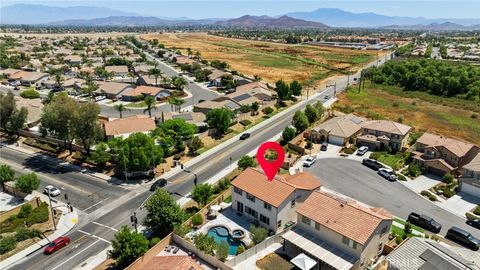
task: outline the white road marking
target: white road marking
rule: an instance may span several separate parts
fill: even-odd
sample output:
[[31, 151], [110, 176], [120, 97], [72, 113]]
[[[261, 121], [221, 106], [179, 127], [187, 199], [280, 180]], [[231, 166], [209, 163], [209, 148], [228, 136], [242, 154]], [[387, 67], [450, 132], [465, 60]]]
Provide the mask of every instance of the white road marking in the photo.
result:
[[111, 244], [111, 242], [103, 238], [93, 234], [80, 230], [76, 230], [91, 237], [93, 237], [97, 239], [105, 242], [109, 244]]
[[81, 211], [85, 211], [84, 212], [90, 209], [103, 202], [107, 200], [108, 199], [110, 198], [106, 198], [102, 200], [84, 209]]
[[97, 240], [91, 244], [80, 251], [78, 252], [74, 255], [68, 259], [64, 261], [60, 264], [58, 265], [54, 268], [51, 269], [53, 270], [58, 269], [60, 267], [77, 256], [92, 246], [98, 243], [101, 240]]
[[92, 223], [97, 225], [100, 226], [110, 229], [116, 232], [118, 232], [118, 230], [114, 228], [100, 223], [96, 222], [93, 221]]

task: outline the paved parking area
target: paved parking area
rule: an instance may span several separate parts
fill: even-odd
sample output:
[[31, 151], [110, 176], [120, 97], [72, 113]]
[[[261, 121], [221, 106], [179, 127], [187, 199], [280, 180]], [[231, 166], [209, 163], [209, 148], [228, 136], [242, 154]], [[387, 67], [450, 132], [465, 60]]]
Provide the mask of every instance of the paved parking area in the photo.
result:
[[426, 175], [421, 175], [413, 180], [411, 180], [403, 182], [404, 185], [415, 191], [419, 193], [423, 190], [427, 190], [432, 187], [440, 183], [441, 181], [441, 177], [429, 174], [424, 174]]
[[461, 192], [459, 192], [441, 204], [444, 208], [461, 216], [465, 216], [465, 213], [472, 210], [472, 209], [478, 205], [480, 205], [480, 198]]

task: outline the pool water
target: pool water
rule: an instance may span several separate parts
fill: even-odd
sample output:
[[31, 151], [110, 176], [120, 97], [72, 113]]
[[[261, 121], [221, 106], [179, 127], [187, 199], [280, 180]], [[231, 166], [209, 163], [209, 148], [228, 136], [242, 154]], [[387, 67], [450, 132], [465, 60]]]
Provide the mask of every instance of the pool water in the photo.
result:
[[230, 234], [229, 233], [228, 229], [222, 226], [218, 226], [211, 228], [208, 232], [208, 236], [212, 236], [217, 244], [219, 244], [224, 241], [230, 246], [229, 251], [229, 255], [236, 255], [238, 247], [241, 245], [245, 246], [243, 242], [232, 238]]

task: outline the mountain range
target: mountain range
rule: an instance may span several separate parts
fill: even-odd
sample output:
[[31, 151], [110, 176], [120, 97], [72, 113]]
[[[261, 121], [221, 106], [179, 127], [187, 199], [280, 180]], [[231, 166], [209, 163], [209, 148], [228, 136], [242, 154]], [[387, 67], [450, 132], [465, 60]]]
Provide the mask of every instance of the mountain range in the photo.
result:
[[58, 7], [42, 5], [24, 4], [16, 4], [0, 8], [1, 24], [14, 24], [88, 26], [129, 26], [202, 25], [209, 24], [221, 26], [258, 27], [291, 28], [314, 28], [325, 29], [330, 27], [372, 27], [377, 28], [400, 29], [434, 30], [438, 31], [445, 30], [463, 30], [480, 29], [480, 18], [468, 19], [434, 19], [419, 17], [410, 17], [388, 16], [372, 13], [355, 13], [333, 8], [322, 8], [309, 12], [294, 12], [273, 17], [267, 16], [255, 16], [247, 15], [237, 18], [222, 19], [212, 18], [197, 20], [182, 17], [182, 18], [155, 17], [116, 10], [104, 7], [77, 6], [69, 7]]

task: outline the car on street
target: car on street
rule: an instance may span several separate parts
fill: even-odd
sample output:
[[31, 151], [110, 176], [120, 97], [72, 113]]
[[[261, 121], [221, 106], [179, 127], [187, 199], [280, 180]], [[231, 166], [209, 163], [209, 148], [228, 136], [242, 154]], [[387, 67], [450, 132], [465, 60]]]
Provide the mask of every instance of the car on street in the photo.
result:
[[313, 165], [316, 161], [316, 158], [314, 157], [309, 156], [304, 162], [303, 165], [305, 167], [309, 167]]
[[150, 188], [150, 191], [154, 191], [159, 188], [163, 187], [167, 185], [167, 180], [163, 178], [161, 178], [159, 179], [152, 184]]
[[244, 140], [250, 137], [250, 133], [244, 133], [240, 136], [240, 140]]
[[396, 181], [397, 179], [397, 177], [394, 171], [390, 169], [384, 168], [380, 168], [377, 173], [381, 176], [390, 181]]
[[200, 103], [205, 102], [205, 100], [203, 99], [201, 99], [197, 102]]
[[412, 224], [420, 227], [435, 233], [439, 233], [442, 227], [442, 225], [429, 216], [423, 215], [413, 212], [411, 213], [410, 213], [407, 219], [408, 222]]
[[104, 96], [97, 96], [94, 98], [96, 102], [101, 101], [106, 99], [106, 97]]
[[446, 238], [451, 240], [461, 245], [469, 248], [473, 250], [479, 250], [480, 244], [480, 240], [476, 238], [468, 232], [464, 230], [454, 226], [447, 231]]
[[367, 152], [369, 148], [366, 146], [360, 146], [362, 147], [358, 148], [357, 153], [356, 155], [361, 156], [362, 156]]
[[71, 241], [69, 237], [67, 236], [60, 236], [51, 242], [46, 246], [44, 250], [44, 254], [51, 254], [64, 247], [68, 245], [70, 242]]
[[480, 229], [480, 219], [474, 219], [472, 220], [468, 220], [466, 223], [471, 226], [475, 228]]
[[51, 185], [47, 185], [44, 190], [44, 194], [50, 194], [50, 196], [55, 197], [60, 195], [61, 191], [56, 187]]
[[382, 165], [376, 160], [368, 158], [366, 158], [362, 160], [362, 164], [372, 169], [377, 171], [378, 170], [381, 168], [383, 168], [383, 165]]
[[330, 99], [330, 96], [329, 95], [325, 95], [324, 99], [326, 100]]
[[320, 147], [320, 150], [323, 151], [327, 151], [328, 145], [328, 143], [324, 142], [323, 142]]

